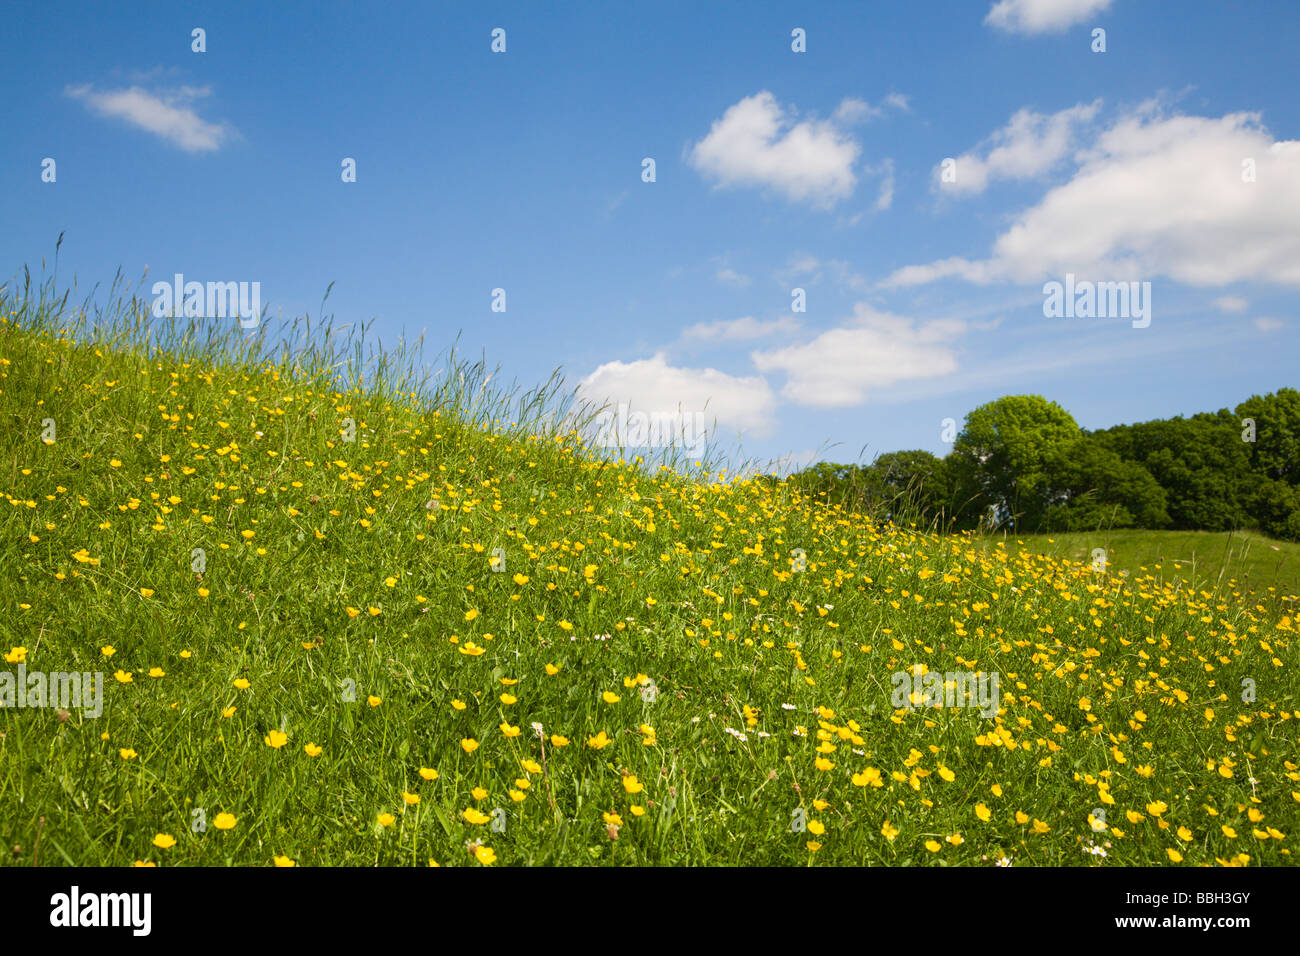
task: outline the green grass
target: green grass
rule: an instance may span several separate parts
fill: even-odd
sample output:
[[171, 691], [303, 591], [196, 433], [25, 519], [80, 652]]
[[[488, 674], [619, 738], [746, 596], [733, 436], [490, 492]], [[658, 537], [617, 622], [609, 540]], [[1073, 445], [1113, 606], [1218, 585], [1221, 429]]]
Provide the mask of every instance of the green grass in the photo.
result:
[[[0, 836], [14, 865], [268, 865], [278, 856], [306, 865], [482, 865], [489, 846], [498, 865], [988, 865], [1169, 864], [1288, 864], [1300, 820], [1298, 622], [1279, 606], [1189, 589], [1160, 572], [1126, 576], [985, 541], [920, 534], [801, 500], [788, 486], [598, 459], [555, 423], [575, 420], [556, 382], [522, 395], [492, 390], [485, 368], [455, 361], [430, 378], [397, 352], [295, 326], [290, 345], [240, 339], [238, 329], [147, 323], [139, 302], [118, 298], [96, 312], [69, 307], [49, 285], [0, 291], [0, 643], [9, 671], [102, 671], [108, 678], [100, 717], [74, 707], [0, 708]], [[968, 707], [909, 708], [893, 697], [893, 681], [914, 666], [1000, 675], [997, 714]]]
[[[1266, 599], [1300, 595], [1300, 543], [1274, 539], [1252, 532], [1114, 530], [1091, 533], [1066, 533], [1006, 536], [1007, 545], [1087, 564], [1091, 562], [1094, 548], [1107, 548], [1107, 560], [1113, 570], [1136, 575], [1149, 572], [1161, 574], [1165, 578], [1230, 594], [1249, 592]], [[990, 535], [989, 540], [1002, 540], [1004, 536]]]

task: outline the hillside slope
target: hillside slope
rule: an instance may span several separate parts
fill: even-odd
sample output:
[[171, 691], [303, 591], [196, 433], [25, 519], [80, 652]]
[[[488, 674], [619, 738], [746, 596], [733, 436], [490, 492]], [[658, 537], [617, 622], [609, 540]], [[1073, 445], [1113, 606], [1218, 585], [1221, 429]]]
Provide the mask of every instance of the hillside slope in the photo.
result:
[[[144, 340], [95, 345], [53, 332], [47, 308], [7, 299], [0, 331], [0, 607], [7, 670], [104, 672], [102, 715], [7, 703], [0, 711], [0, 835], [21, 863], [53, 864], [697, 864], [1288, 863], [1299, 818], [1297, 621], [1268, 605], [1176, 589], [1153, 576], [1099, 574], [1070, 561], [908, 532], [795, 500], [783, 485], [679, 477], [591, 459], [575, 441], [471, 424], [457, 410], [336, 389], [310, 370], [148, 351]], [[898, 706], [899, 674], [913, 668], [998, 675], [999, 698], [952, 707]]]

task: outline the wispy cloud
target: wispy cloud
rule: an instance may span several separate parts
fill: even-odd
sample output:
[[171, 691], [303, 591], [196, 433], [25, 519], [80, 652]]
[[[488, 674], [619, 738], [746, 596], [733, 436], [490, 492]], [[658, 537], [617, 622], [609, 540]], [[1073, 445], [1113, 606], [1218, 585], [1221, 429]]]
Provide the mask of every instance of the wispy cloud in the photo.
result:
[[1227, 295], [1215, 299], [1212, 304], [1222, 312], [1232, 314], [1239, 314], [1246, 311], [1249, 306], [1249, 301], [1244, 298], [1237, 296]]
[[96, 90], [89, 84], [66, 87], [65, 95], [82, 102], [93, 112], [101, 116], [119, 119], [155, 135], [187, 152], [214, 152], [238, 134], [229, 124], [210, 122], [201, 118], [193, 105], [210, 94], [210, 87], [183, 86], [170, 89], [150, 90], [138, 85], [118, 89]]
[[884, 173], [875, 205], [876, 210], [881, 211], [889, 209], [892, 204], [895, 186], [894, 165], [892, 158], [887, 158], [881, 163], [880, 170]]
[[778, 285], [787, 289], [795, 282], [808, 285], [817, 285], [827, 277], [839, 287], [856, 292], [868, 292], [872, 284], [867, 279], [855, 271], [848, 261], [840, 259], [821, 260], [812, 255], [803, 254], [794, 256], [787, 265], [777, 270], [774, 276]]
[[880, 105], [874, 106], [868, 101], [858, 97], [846, 97], [839, 105], [831, 118], [840, 124], [851, 125], [884, 117], [890, 108], [903, 112], [910, 112], [910, 104], [907, 95], [891, 92], [882, 100]]
[[789, 316], [763, 322], [749, 315], [738, 319], [695, 324], [687, 328], [682, 335], [683, 339], [718, 343], [750, 340], [766, 337], [780, 333], [794, 333], [801, 328], [800, 322]]

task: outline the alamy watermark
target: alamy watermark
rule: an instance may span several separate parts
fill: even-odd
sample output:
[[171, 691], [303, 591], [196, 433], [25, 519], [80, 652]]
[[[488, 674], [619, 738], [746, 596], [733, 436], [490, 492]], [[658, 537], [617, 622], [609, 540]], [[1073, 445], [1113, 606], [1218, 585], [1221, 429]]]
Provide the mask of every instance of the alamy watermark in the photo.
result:
[[103, 706], [104, 674], [100, 672], [57, 672], [28, 671], [25, 664], [19, 662], [17, 672], [0, 671], [0, 708], [57, 708], [62, 710], [81, 709], [85, 716], [95, 718], [101, 717]]
[[152, 306], [152, 314], [157, 317], [221, 318], [238, 317], [242, 328], [249, 329], [258, 327], [261, 314], [260, 282], [211, 282], [185, 281], [183, 274], [177, 272], [172, 283], [161, 281], [154, 283], [151, 291], [155, 297]]
[[916, 664], [908, 671], [896, 671], [891, 678], [892, 685], [891, 704], [896, 709], [911, 710], [915, 707], [934, 707], [943, 708], [977, 707], [985, 718], [995, 717], [1000, 707], [1000, 676], [998, 672], [953, 671], [949, 672], [926, 671], [922, 665]]
[[72, 885], [68, 893], [56, 893], [50, 897], [51, 911], [49, 921], [51, 926], [57, 928], [100, 927], [121, 927], [131, 929], [134, 936], [148, 936], [151, 931], [152, 895], [148, 892], [81, 892], [79, 885]]
[[632, 412], [628, 403], [619, 403], [615, 409], [603, 412], [593, 420], [597, 428], [594, 442], [601, 447], [650, 448], [676, 446], [693, 453], [703, 452], [708, 435], [708, 423], [704, 412]]
[[1065, 282], [1051, 281], [1045, 283], [1042, 290], [1044, 295], [1043, 314], [1049, 318], [1131, 318], [1133, 328], [1147, 328], [1151, 320], [1151, 283], [1147, 281], [1096, 282], [1086, 281], [1076, 282], [1074, 273], [1066, 273]]

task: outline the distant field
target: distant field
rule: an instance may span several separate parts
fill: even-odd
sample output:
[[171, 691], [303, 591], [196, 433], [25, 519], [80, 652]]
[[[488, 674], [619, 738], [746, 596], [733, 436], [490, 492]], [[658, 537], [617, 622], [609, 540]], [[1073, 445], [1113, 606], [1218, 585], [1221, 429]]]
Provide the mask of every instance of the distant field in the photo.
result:
[[[1300, 543], [1276, 540], [1248, 532], [1222, 532], [1119, 530], [1110, 532], [1006, 536], [1008, 550], [1017, 548], [1078, 561], [1089, 561], [1093, 548], [1107, 547], [1110, 568], [1136, 574], [1145, 571], [1167, 580], [1181, 579], [1208, 588], [1235, 579], [1239, 590], [1252, 590], [1266, 595], [1272, 587], [1274, 596], [1300, 602]], [[989, 542], [1002, 536], [989, 536]]]

